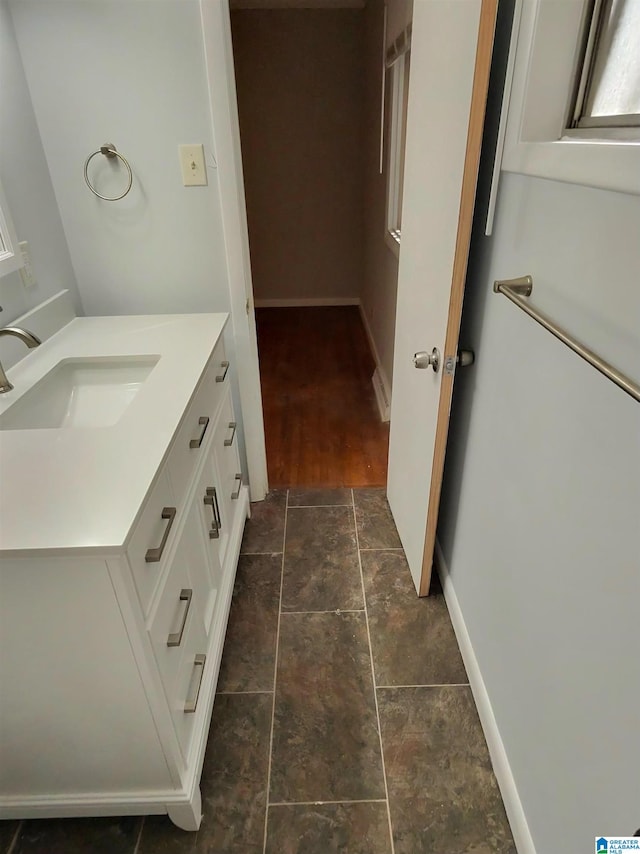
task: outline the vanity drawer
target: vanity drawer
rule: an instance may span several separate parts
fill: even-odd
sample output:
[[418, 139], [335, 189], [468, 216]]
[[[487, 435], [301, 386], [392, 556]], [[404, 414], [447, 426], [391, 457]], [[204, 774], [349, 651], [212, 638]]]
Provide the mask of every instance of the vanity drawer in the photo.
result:
[[221, 398], [225, 390], [229, 385], [228, 363], [226, 359], [223, 342], [219, 341], [211, 360], [199, 384], [192, 401], [178, 430], [169, 455], [167, 466], [172, 486], [178, 500], [183, 498], [191, 481], [193, 472], [202, 454], [206, 451], [214, 426], [214, 418]]
[[190, 630], [191, 623], [198, 620], [198, 591], [194, 587], [187, 562], [178, 551], [168, 576], [149, 629], [149, 634], [157, 663], [160, 670], [163, 683], [168, 696], [172, 695], [187, 637]]
[[[221, 405], [219, 418], [213, 442], [214, 453], [217, 464], [219, 483], [219, 501], [220, 509], [227, 533], [233, 530], [240, 489], [242, 482], [238, 446], [233, 409], [230, 390], [228, 390]], [[223, 551], [220, 561], [224, 564], [225, 555]]]
[[175, 537], [175, 526], [180, 512], [166, 474], [164, 470], [159, 473], [157, 480], [146, 501], [140, 518], [135, 528], [127, 551], [127, 555], [141, 605], [146, 616], [148, 612], [153, 595], [162, 576], [164, 567]]
[[189, 750], [196, 720], [201, 718], [203, 705], [206, 705], [205, 686], [208, 674], [207, 667], [212, 665], [208, 660], [208, 644], [201, 626], [196, 620], [190, 625], [185, 644], [185, 648], [180, 664], [175, 686], [169, 697], [172, 718], [184, 760], [188, 762]]

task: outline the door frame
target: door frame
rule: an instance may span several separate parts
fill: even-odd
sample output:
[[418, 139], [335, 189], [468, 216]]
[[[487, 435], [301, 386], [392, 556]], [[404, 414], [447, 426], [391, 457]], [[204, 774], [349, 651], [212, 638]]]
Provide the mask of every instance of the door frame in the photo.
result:
[[228, 0], [200, 0], [200, 5], [210, 111], [217, 164], [217, 173], [227, 267], [230, 313], [244, 440], [251, 501], [263, 500], [268, 492], [267, 462], [250, 256], [234, 66], [229, 4]]
[[[201, 15], [210, 107], [218, 167], [218, 177], [229, 285], [230, 310], [233, 332], [251, 500], [262, 500], [268, 492], [267, 462], [250, 256], [233, 54], [229, 0], [200, 0]], [[469, 250], [497, 7], [497, 0], [482, 0], [461, 196], [445, 347], [445, 353], [453, 352], [457, 345]], [[420, 596], [428, 593], [432, 567], [454, 375], [443, 375], [441, 383], [432, 479], [429, 498], [420, 590]]]

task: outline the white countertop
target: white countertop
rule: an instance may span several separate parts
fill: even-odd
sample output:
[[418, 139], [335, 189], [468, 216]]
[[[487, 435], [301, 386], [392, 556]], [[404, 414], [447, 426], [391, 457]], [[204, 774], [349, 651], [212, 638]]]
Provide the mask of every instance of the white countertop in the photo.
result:
[[23, 555], [35, 551], [54, 554], [74, 549], [109, 553], [123, 549], [138, 513], [227, 320], [228, 314], [79, 317], [31, 352], [7, 374], [16, 388], [0, 397], [0, 415], [63, 359], [102, 356], [157, 356], [161, 357], [118, 422], [111, 427], [14, 430], [0, 430], [0, 555]]

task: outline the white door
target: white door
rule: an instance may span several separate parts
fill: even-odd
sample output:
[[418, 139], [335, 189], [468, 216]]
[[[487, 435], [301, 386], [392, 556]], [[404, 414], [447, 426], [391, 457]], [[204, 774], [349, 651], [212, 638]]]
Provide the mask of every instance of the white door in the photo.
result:
[[[428, 595], [454, 376], [447, 369], [447, 358], [456, 357], [465, 278], [496, 13], [496, 0], [419, 0], [414, 4], [402, 222], [395, 343], [387, 494], [418, 594]], [[414, 367], [414, 353], [422, 351], [430, 355], [434, 347], [440, 355], [438, 369]]]

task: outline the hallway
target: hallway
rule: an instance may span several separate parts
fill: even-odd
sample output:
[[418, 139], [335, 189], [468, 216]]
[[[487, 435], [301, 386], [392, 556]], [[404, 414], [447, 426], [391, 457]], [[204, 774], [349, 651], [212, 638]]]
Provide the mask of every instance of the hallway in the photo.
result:
[[256, 314], [269, 478], [271, 488], [290, 486], [323, 487], [378, 487], [386, 485], [389, 424], [381, 422], [371, 381], [375, 366], [358, 308], [354, 306], [305, 308], [257, 308]]
[[383, 490], [290, 490], [273, 491], [264, 502], [253, 505], [243, 542], [201, 784], [204, 816], [197, 835], [177, 830], [166, 817], [0, 822], [0, 854], [489, 854], [516, 854], [513, 842], [445, 602], [437, 583], [429, 599], [416, 599]]

